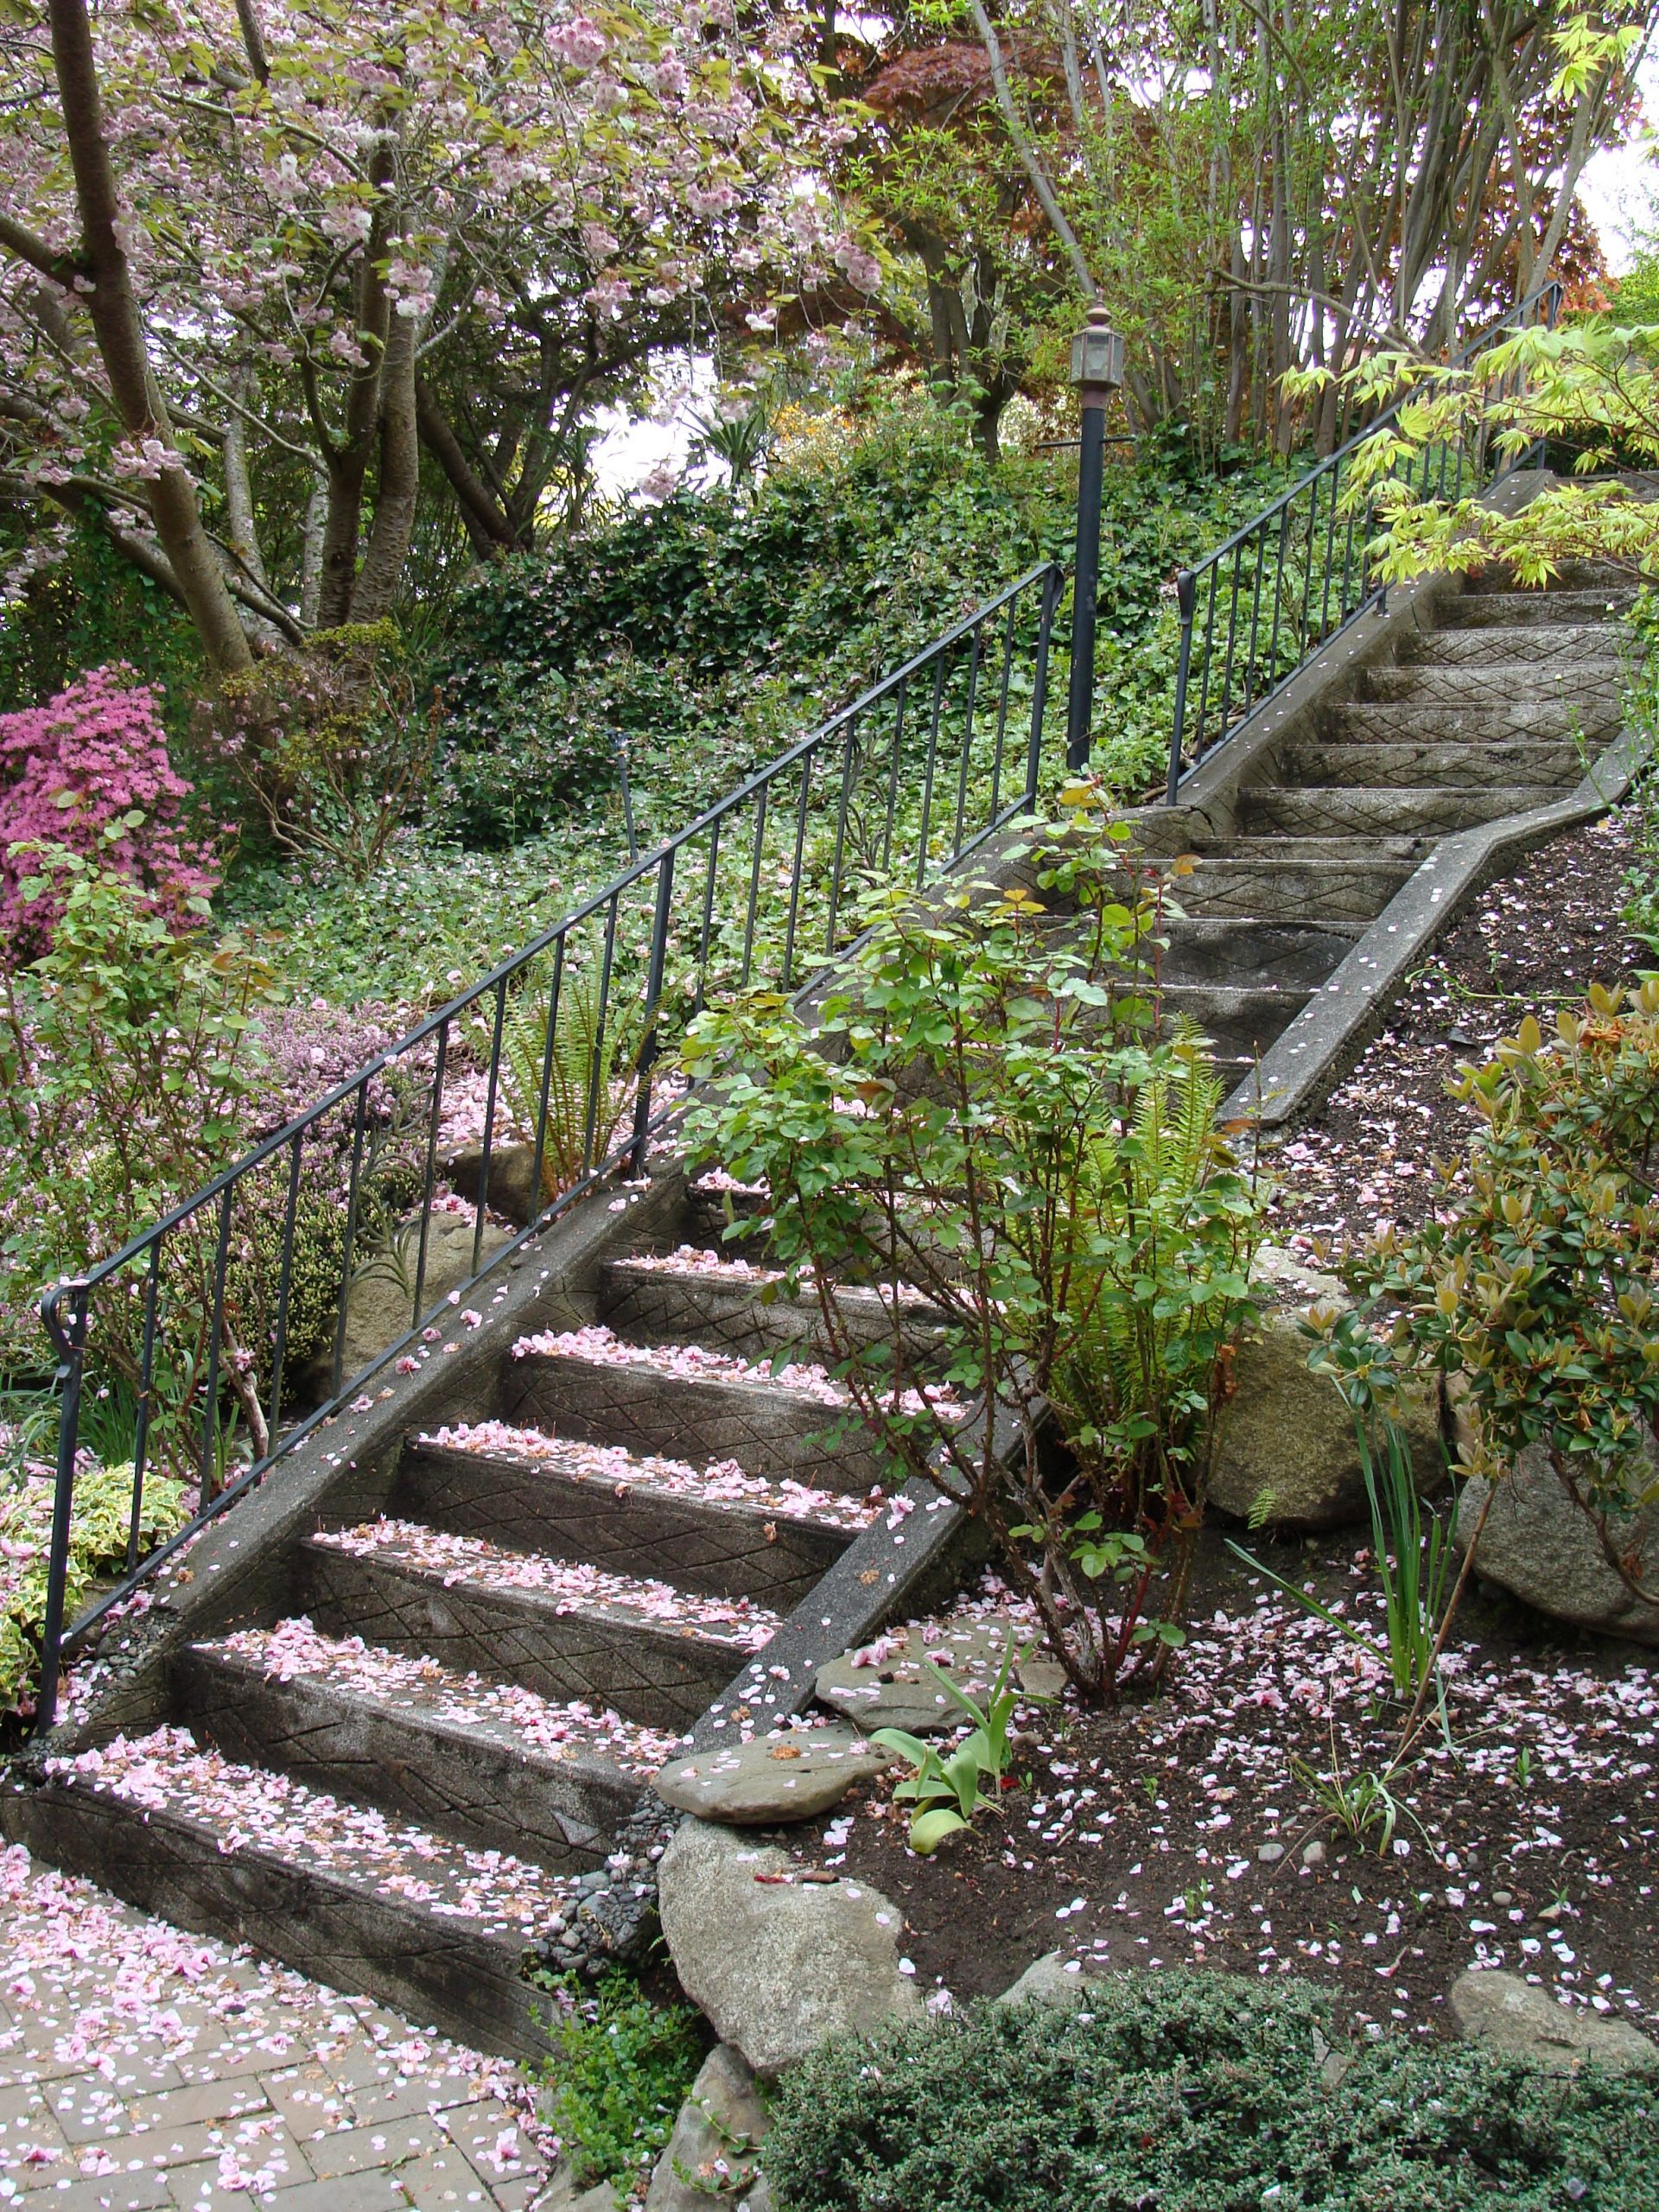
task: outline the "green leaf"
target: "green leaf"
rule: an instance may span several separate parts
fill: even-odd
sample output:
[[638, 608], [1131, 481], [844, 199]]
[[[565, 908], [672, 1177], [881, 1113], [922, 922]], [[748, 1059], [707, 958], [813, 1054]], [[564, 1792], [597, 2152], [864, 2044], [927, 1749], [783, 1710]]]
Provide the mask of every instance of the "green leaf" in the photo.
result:
[[968, 1827], [969, 1824], [960, 1814], [947, 1808], [938, 1808], [921, 1814], [911, 1823], [908, 1840], [912, 1848], [920, 1856], [931, 1855], [948, 1837]]

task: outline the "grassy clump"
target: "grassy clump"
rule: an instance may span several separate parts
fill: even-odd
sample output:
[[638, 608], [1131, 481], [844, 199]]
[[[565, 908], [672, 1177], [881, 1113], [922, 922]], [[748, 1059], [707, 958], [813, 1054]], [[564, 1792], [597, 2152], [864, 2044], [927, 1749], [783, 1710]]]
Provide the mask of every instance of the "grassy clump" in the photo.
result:
[[702, 2061], [702, 2050], [690, 2006], [656, 2004], [629, 1974], [614, 1968], [588, 1986], [573, 1975], [547, 1976], [542, 1983], [555, 1999], [549, 2014], [550, 2055], [543, 2069], [548, 2089], [547, 2118], [558, 2133], [581, 2190], [610, 2179], [626, 2196], [634, 2181], [646, 2177], [664, 2146]]
[[1322, 1997], [1302, 1985], [1173, 1971], [1105, 1982], [1081, 2015], [1032, 2005], [982, 2008], [964, 2017], [826, 2046], [786, 2082], [764, 2160], [781, 2212], [1453, 2212], [1475, 2205], [1527, 2212], [1582, 2202], [1599, 2212], [1652, 2212], [1659, 2145], [1659, 2082], [1586, 2069], [1567, 2076], [1452, 2044], [1415, 2044], [1389, 2037], [1350, 2048], [1333, 2034]]

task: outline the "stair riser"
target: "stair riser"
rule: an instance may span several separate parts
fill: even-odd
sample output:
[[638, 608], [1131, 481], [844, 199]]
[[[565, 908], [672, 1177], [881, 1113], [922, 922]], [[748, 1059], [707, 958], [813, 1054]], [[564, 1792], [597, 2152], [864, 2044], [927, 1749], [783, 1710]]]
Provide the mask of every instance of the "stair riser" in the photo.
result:
[[1509, 626], [1485, 626], [1422, 633], [1407, 648], [1402, 664], [1414, 668], [1518, 669], [1548, 674], [1558, 670], [1573, 680], [1618, 678], [1637, 641], [1614, 623], [1536, 625]]
[[257, 1948], [331, 1987], [373, 1997], [418, 2025], [431, 2024], [483, 2050], [527, 2059], [546, 2052], [546, 2037], [535, 2023], [535, 1994], [520, 1977], [520, 1949], [469, 1929], [465, 1920], [398, 1905], [361, 1887], [247, 1848], [225, 1853], [217, 1836], [167, 1811], [149, 1811], [90, 1790], [52, 1786], [7, 1807], [7, 1831], [54, 1866], [94, 1881], [134, 1906], [184, 1928]]
[[610, 1366], [550, 1354], [505, 1362], [501, 1385], [504, 1419], [589, 1443], [620, 1444], [639, 1453], [665, 1456], [699, 1464], [734, 1458], [747, 1472], [773, 1481], [791, 1478], [830, 1491], [861, 1496], [884, 1477], [884, 1459], [857, 1433], [831, 1442], [827, 1434], [842, 1417], [836, 1407], [802, 1400], [768, 1385], [691, 1381], [643, 1366]]
[[[631, 1267], [625, 1262], [607, 1266], [601, 1279], [599, 1319], [618, 1335], [639, 1343], [695, 1344], [749, 1357], [764, 1357], [786, 1349], [810, 1361], [831, 1357], [816, 1299], [762, 1300], [754, 1289], [743, 1285]], [[891, 1339], [891, 1327], [886, 1313], [873, 1295], [868, 1301], [849, 1296], [842, 1301], [842, 1325], [850, 1341], [861, 1348]], [[917, 1325], [905, 1332], [914, 1355], [922, 1354], [934, 1332]]]
[[1184, 1016], [1194, 1022], [1221, 1058], [1249, 1063], [1274, 1041], [1307, 1002], [1307, 994], [1204, 987], [1167, 988], [1164, 996], [1164, 1013], [1172, 1027], [1176, 1018]]
[[1287, 744], [1279, 752], [1277, 780], [1281, 784], [1348, 787], [1419, 787], [1436, 784], [1471, 790], [1518, 785], [1571, 787], [1581, 779], [1582, 765], [1576, 748], [1567, 744], [1497, 743], [1491, 745], [1381, 742], [1369, 745]]
[[577, 1699], [613, 1707], [626, 1718], [658, 1727], [689, 1726], [738, 1670], [745, 1656], [736, 1647], [626, 1620], [609, 1621], [593, 1611], [558, 1613], [554, 1599], [532, 1592], [505, 1592], [461, 1582], [446, 1586], [438, 1580], [385, 1561], [321, 1546], [307, 1546], [304, 1568], [307, 1610], [325, 1634], [363, 1636], [365, 1641], [395, 1651], [429, 1655], [458, 1674], [475, 1671], [522, 1686], [555, 1701]]
[[1174, 885], [1175, 896], [1186, 913], [1217, 918], [1234, 916], [1268, 920], [1277, 918], [1369, 922], [1377, 915], [1410, 874], [1415, 861], [1273, 863], [1221, 858], [1201, 861], [1194, 874]]
[[1247, 817], [1252, 830], [1294, 835], [1410, 833], [1431, 836], [1474, 826], [1549, 803], [1553, 791], [1495, 787], [1487, 789], [1431, 791], [1286, 789], [1246, 796]]
[[1171, 918], [1162, 932], [1167, 941], [1160, 965], [1166, 985], [1229, 985], [1242, 978], [1290, 991], [1310, 991], [1327, 979], [1357, 941], [1355, 930], [1290, 923], [1209, 922], [1195, 918]]
[[1471, 707], [1507, 711], [1512, 704], [1524, 711], [1554, 706], [1586, 720], [1604, 716], [1616, 708], [1624, 679], [1617, 666], [1566, 668], [1548, 664], [1481, 667], [1414, 664], [1371, 670], [1363, 678], [1360, 702], [1405, 704], [1426, 709]]
[[1618, 715], [1611, 702], [1591, 712], [1592, 702], [1582, 702], [1573, 709], [1551, 704], [1510, 708], [1421, 706], [1394, 703], [1351, 703], [1330, 710], [1325, 727], [1329, 737], [1337, 743], [1385, 742], [1480, 744], [1510, 741], [1584, 741], [1587, 749], [1596, 749], [1603, 732], [1616, 724]]
[[599, 1478], [572, 1478], [550, 1467], [428, 1446], [410, 1446], [403, 1458], [392, 1513], [505, 1547], [589, 1560], [608, 1572], [660, 1578], [682, 1587], [727, 1597], [749, 1596], [781, 1612], [792, 1609], [841, 1554], [851, 1538], [813, 1522], [765, 1514], [745, 1506], [703, 1505], [638, 1485], [619, 1497], [615, 1486]]
[[1634, 592], [1626, 582], [1596, 590], [1529, 593], [1472, 591], [1448, 601], [1439, 612], [1440, 626], [1448, 629], [1505, 626], [1525, 626], [1604, 622], [1626, 611], [1634, 601]]
[[561, 1871], [592, 1867], [610, 1850], [612, 1835], [638, 1804], [639, 1788], [590, 1758], [562, 1761], [531, 1756], [454, 1724], [423, 1723], [309, 1680], [268, 1681], [255, 1668], [193, 1650], [176, 1669], [177, 1692], [187, 1725], [237, 1762], [279, 1768], [313, 1787], [378, 1807], [469, 1846], [507, 1852]]

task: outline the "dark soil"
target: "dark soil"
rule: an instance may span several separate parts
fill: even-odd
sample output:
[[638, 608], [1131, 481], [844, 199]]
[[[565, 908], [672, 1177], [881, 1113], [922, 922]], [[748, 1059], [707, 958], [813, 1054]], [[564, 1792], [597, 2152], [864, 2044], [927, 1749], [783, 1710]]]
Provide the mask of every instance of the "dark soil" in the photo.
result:
[[[1402, 1719], [1380, 1666], [1332, 1628], [1300, 1610], [1206, 1534], [1199, 1559], [1189, 1643], [1165, 1692], [1106, 1713], [1031, 1707], [1015, 1781], [1001, 1809], [924, 1860], [908, 1851], [904, 1815], [880, 1785], [819, 1826], [786, 1832], [801, 1860], [868, 1879], [903, 1910], [905, 1952], [922, 1988], [960, 2000], [1002, 1990], [1036, 1957], [1052, 1949], [1103, 1968], [1198, 1963], [1261, 1975], [1295, 1972], [1328, 1986], [1350, 2026], [1436, 2031], [1456, 1975], [1478, 1962], [1541, 1979], [1570, 2000], [1652, 2026], [1659, 2016], [1659, 1669], [1627, 1647], [1558, 1636], [1524, 1609], [1479, 1594], [1466, 1602], [1448, 1652], [1450, 1751], [1436, 1726], [1389, 1783], [1399, 1810], [1393, 1835], [1347, 1836], [1320, 1799], [1321, 1778], [1387, 1770]], [[1313, 1546], [1250, 1538], [1257, 1555], [1368, 1626], [1378, 1612], [1367, 1555], [1335, 1536]]]
[[1637, 969], [1659, 965], [1654, 947], [1630, 938], [1619, 917], [1629, 895], [1622, 885], [1635, 857], [1632, 820], [1627, 810], [1541, 849], [1484, 893], [1436, 947], [1433, 958], [1408, 984], [1385, 1030], [1325, 1105], [1272, 1158], [1281, 1183], [1275, 1203], [1277, 1236], [1289, 1232], [1338, 1246], [1369, 1233], [1380, 1219], [1414, 1224], [1428, 1212], [1435, 1181], [1431, 1161], [1463, 1154], [1474, 1118], [1445, 1088], [1461, 1061], [1478, 1063], [1531, 1011], [1548, 1033], [1557, 1007], [1580, 1001], [1592, 981], [1612, 984]]

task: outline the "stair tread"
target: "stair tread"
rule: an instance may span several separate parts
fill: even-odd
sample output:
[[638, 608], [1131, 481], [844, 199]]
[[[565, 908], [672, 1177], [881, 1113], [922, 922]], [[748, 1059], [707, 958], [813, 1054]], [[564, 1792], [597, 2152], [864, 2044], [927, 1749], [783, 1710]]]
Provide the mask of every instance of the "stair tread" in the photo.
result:
[[381, 1904], [463, 1923], [474, 1933], [519, 1946], [560, 1923], [575, 1885], [533, 1862], [499, 1851], [474, 1851], [410, 1822], [327, 1794], [272, 1769], [239, 1764], [200, 1745], [189, 1730], [168, 1726], [139, 1738], [118, 1737], [102, 1746], [47, 1763], [53, 1778], [127, 1805], [142, 1816], [167, 1815], [205, 1834], [222, 1859], [256, 1854], [290, 1866], [313, 1880], [333, 1881], [369, 1892]]
[[[683, 1243], [671, 1252], [636, 1253], [606, 1262], [606, 1272], [613, 1276], [640, 1275], [654, 1282], [683, 1283], [699, 1287], [710, 1286], [747, 1294], [785, 1281], [785, 1270], [760, 1265], [717, 1249]], [[852, 1308], [881, 1309], [892, 1304], [893, 1293], [889, 1286], [867, 1287], [843, 1283], [836, 1286], [836, 1296]], [[925, 1293], [912, 1286], [901, 1284], [897, 1293], [900, 1305], [921, 1311], [935, 1312]], [[800, 1270], [803, 1300], [808, 1294], [813, 1280], [810, 1268]]]
[[325, 1636], [302, 1617], [195, 1644], [194, 1651], [219, 1666], [250, 1670], [281, 1684], [300, 1680], [340, 1697], [396, 1713], [400, 1718], [496, 1743], [529, 1763], [599, 1761], [636, 1780], [647, 1781], [677, 1749], [678, 1736], [627, 1720], [614, 1711], [582, 1700], [553, 1700], [518, 1685], [451, 1669], [429, 1656], [403, 1655], [360, 1638]]
[[[521, 1338], [511, 1347], [513, 1359], [554, 1358], [592, 1366], [631, 1368], [652, 1372], [673, 1382], [752, 1389], [844, 1412], [851, 1406], [851, 1399], [820, 1364], [792, 1361], [776, 1367], [693, 1345], [648, 1345], [621, 1338], [602, 1324], [558, 1332], [547, 1331]], [[944, 1386], [927, 1384], [903, 1392], [901, 1410], [922, 1410], [923, 1394], [935, 1410], [946, 1414], [966, 1411]]]
[[493, 1420], [470, 1424], [462, 1422], [421, 1434], [414, 1440], [421, 1447], [466, 1452], [473, 1457], [543, 1466], [566, 1481], [600, 1484], [618, 1493], [632, 1488], [700, 1505], [717, 1507], [766, 1517], [819, 1522], [841, 1532], [861, 1533], [880, 1510], [882, 1498], [846, 1496], [788, 1479], [775, 1483], [746, 1472], [735, 1459], [714, 1460], [700, 1470], [688, 1462], [656, 1454], [633, 1454], [626, 1446], [588, 1443]]
[[613, 1623], [695, 1638], [747, 1652], [760, 1649], [781, 1625], [778, 1614], [746, 1599], [720, 1599], [683, 1590], [658, 1580], [606, 1572], [588, 1563], [505, 1549], [482, 1539], [453, 1534], [416, 1522], [383, 1519], [346, 1529], [319, 1532], [307, 1540], [311, 1547], [378, 1562], [449, 1586], [462, 1585], [522, 1602], [550, 1604], [556, 1613], [595, 1615]]
[[[1535, 796], [1541, 791], [1548, 799], [1559, 795], [1554, 786], [1532, 784], [1471, 785], [1439, 782], [1421, 785], [1363, 784], [1299, 782], [1252, 785], [1240, 795], [1249, 801], [1273, 802], [1298, 798], [1357, 802], [1373, 794], [1402, 804], [1451, 797], [1490, 798], [1513, 798], [1540, 804]], [[1409, 836], [1418, 833], [1404, 830], [1398, 835]]]

